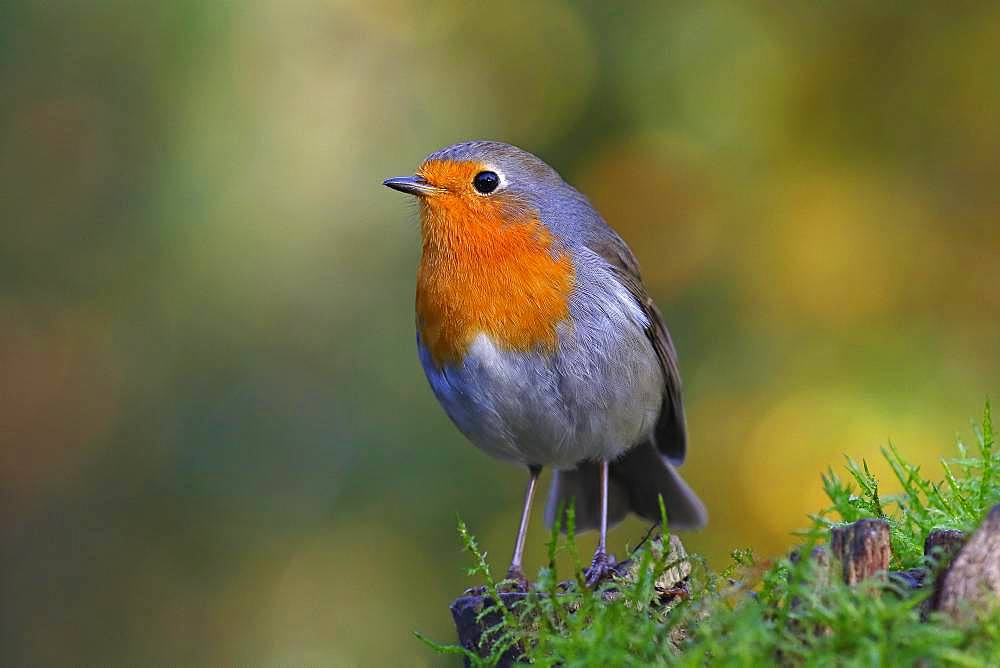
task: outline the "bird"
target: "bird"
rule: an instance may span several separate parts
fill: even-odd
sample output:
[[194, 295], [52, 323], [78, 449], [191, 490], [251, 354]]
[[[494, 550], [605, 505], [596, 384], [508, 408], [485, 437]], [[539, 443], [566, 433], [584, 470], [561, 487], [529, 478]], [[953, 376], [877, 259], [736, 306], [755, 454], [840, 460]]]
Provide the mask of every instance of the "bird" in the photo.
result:
[[708, 522], [707, 508], [676, 470], [687, 454], [687, 432], [676, 350], [661, 313], [645, 289], [634, 253], [584, 196], [539, 157], [505, 142], [478, 140], [453, 144], [427, 155], [413, 176], [387, 178], [382, 185], [417, 198], [422, 251], [416, 277], [416, 341], [420, 362], [434, 395], [457, 428], [477, 447], [495, 457], [527, 468], [528, 480], [507, 580], [526, 587], [523, 562], [526, 535], [539, 476], [545, 466], [554, 470], [544, 516], [547, 526], [563, 519], [557, 515], [573, 503], [576, 530], [599, 530], [598, 543], [584, 582], [593, 587], [612, 576], [614, 564], [607, 551], [607, 530], [631, 512], [656, 523], [661, 519], [661, 497], [671, 529], [698, 529]]

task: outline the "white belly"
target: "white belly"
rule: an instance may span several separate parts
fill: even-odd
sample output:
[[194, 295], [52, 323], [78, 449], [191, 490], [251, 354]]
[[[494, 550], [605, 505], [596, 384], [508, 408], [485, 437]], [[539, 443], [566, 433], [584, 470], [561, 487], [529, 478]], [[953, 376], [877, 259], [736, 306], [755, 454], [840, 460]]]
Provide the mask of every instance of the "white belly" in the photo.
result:
[[571, 333], [557, 354], [549, 356], [537, 352], [526, 354], [502, 350], [484, 334], [475, 339], [462, 364], [439, 373], [442, 377], [431, 385], [447, 384], [449, 390], [436, 393], [450, 416], [473, 443], [493, 456], [525, 464], [570, 468], [583, 460], [614, 459], [635, 444], [647, 438], [656, 422], [662, 399], [662, 376], [650, 345], [639, 354], [584, 354]]

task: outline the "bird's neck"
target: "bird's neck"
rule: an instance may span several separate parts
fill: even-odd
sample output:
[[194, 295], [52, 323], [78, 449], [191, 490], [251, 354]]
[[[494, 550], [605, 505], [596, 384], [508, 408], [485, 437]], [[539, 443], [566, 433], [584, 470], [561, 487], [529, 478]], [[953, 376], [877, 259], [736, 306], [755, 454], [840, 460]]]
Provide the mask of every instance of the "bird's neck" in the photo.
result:
[[555, 251], [551, 233], [535, 218], [505, 221], [458, 216], [451, 212], [425, 209], [421, 217], [423, 252], [418, 271], [416, 301], [417, 325], [423, 342], [437, 366], [460, 363], [469, 346], [481, 334], [488, 335], [498, 347], [513, 351], [554, 350], [558, 344], [557, 325], [569, 317], [569, 298], [575, 279], [574, 266], [568, 253]]

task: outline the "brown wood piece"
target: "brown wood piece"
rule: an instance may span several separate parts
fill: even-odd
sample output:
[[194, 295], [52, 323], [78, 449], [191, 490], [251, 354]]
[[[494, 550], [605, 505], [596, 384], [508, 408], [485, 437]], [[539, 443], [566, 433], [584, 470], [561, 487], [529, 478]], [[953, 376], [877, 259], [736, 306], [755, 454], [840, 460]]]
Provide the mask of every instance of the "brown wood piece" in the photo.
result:
[[948, 565], [965, 544], [967, 537], [965, 533], [959, 530], [938, 528], [930, 531], [925, 539], [924, 548], [924, 556], [934, 558], [939, 565]]
[[[670, 534], [668, 542], [668, 552], [667, 562], [670, 567], [666, 569], [656, 581], [655, 586], [662, 591], [668, 590], [682, 583], [691, 574], [691, 565], [687, 558], [687, 553], [677, 534]], [[639, 577], [639, 562], [632, 559], [616, 564], [615, 571], [617, 578], [629, 583], [634, 583]], [[657, 537], [651, 541], [650, 545], [654, 557], [659, 558], [663, 556], [663, 544], [662, 537]]]
[[980, 612], [986, 611], [1000, 600], [1000, 504], [993, 507], [982, 524], [956, 556], [947, 570], [939, 577], [935, 595], [935, 608], [957, 619], [963, 619]]
[[844, 582], [849, 585], [854, 585], [879, 573], [883, 573], [888, 570], [891, 553], [889, 524], [883, 519], [862, 519], [849, 525], [832, 528], [831, 533], [831, 550], [842, 566], [842, 574]]

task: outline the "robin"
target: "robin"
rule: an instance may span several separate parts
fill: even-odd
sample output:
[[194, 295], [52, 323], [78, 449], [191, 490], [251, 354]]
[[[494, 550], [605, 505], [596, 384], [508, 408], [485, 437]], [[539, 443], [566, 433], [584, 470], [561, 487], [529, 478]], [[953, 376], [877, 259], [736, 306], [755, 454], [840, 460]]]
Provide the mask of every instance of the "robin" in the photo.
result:
[[471, 442], [489, 454], [527, 467], [529, 478], [508, 578], [525, 584], [522, 567], [525, 537], [538, 478], [543, 466], [554, 468], [545, 521], [550, 527], [560, 509], [574, 502], [578, 530], [599, 528], [599, 540], [586, 580], [592, 587], [608, 576], [612, 564], [606, 549], [606, 529], [632, 512], [651, 521], [660, 520], [659, 499], [662, 495], [671, 527], [693, 529], [707, 523], [706, 507], [676, 471], [686, 453], [686, 427], [676, 353], [662, 316], [643, 286], [637, 261], [627, 245], [583, 196], [541, 159], [512, 145], [491, 141], [458, 143], [428, 155], [413, 177], [388, 178], [383, 185], [418, 198], [423, 252], [417, 274], [416, 303], [417, 349], [433, 392], [453, 422]]

